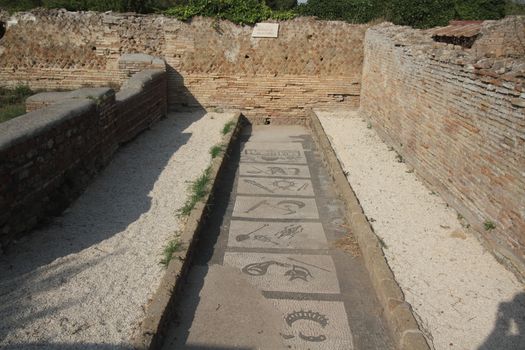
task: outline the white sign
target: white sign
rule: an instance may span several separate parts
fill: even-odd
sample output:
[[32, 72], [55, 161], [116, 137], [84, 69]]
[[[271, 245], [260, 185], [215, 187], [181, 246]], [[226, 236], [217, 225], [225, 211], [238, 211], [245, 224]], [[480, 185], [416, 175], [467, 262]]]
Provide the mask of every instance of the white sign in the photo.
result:
[[252, 33], [252, 37], [272, 38], [276, 38], [278, 37], [279, 25], [278, 23], [257, 23], [254, 28]]

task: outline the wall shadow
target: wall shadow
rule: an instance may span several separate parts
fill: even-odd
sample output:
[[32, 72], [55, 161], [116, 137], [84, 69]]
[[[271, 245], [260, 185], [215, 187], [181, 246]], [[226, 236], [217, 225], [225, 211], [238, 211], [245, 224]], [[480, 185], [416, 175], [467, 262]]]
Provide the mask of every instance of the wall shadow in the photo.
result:
[[172, 66], [166, 63], [166, 69], [168, 77], [168, 110], [173, 111], [183, 111], [188, 109], [192, 110], [197, 109], [204, 109], [204, 108], [192, 93], [188, 89], [185, 84], [184, 77]]
[[[96, 246], [100, 243], [124, 231], [151, 210], [154, 199], [151, 195], [152, 189], [175, 152], [185, 145], [193, 135], [185, 130], [205, 115], [206, 111], [201, 107], [190, 112], [180, 113], [171, 113], [152, 127], [121, 147], [116, 153], [108, 166], [97, 175], [82, 195], [78, 198], [58, 217], [50, 218], [46, 224], [34, 230], [9, 246], [0, 257], [0, 348], [8, 349], [8, 345], [2, 345], [1, 341], [13, 331], [23, 329], [35, 320], [60, 316], [61, 311], [84, 302], [74, 295], [69, 296], [62, 302], [43, 305], [41, 301], [33, 301], [33, 295], [59, 289], [61, 285], [78, 274], [99, 264], [104, 260], [104, 256], [126, 254], [126, 246], [122, 247], [118, 242], [114, 244], [112, 251], [99, 253]], [[59, 345], [48, 344], [45, 348], [55, 349], [71, 349], [75, 348], [100, 349], [108, 348], [105, 344]], [[92, 248], [93, 256], [79, 258], [76, 254], [88, 248]], [[20, 344], [25, 348], [31, 348], [31, 344]]]
[[478, 349], [479, 350], [521, 350], [525, 349], [525, 292], [520, 292], [511, 301], [499, 303], [497, 314], [497, 319], [492, 332]]
[[193, 251], [198, 252], [191, 257], [190, 267], [180, 290], [175, 296], [175, 301], [172, 316], [167, 326], [168, 336], [163, 338], [164, 350], [170, 347], [188, 349], [221, 349], [191, 344], [187, 344], [190, 333], [190, 329], [195, 319], [197, 309], [201, 301], [201, 293], [204, 287], [204, 282], [209, 272], [209, 264], [217, 264], [222, 265], [223, 255], [214, 255], [216, 251], [225, 251], [216, 247], [221, 246], [226, 246], [228, 242], [219, 240], [221, 230], [228, 221], [233, 209], [233, 203], [230, 203], [230, 199], [235, 197], [235, 176], [239, 166], [241, 143], [243, 139], [243, 135], [251, 132], [251, 125], [244, 124], [241, 134], [234, 142], [229, 153], [225, 155], [227, 161], [219, 175], [214, 189], [212, 203], [208, 208], [208, 216], [199, 234]]

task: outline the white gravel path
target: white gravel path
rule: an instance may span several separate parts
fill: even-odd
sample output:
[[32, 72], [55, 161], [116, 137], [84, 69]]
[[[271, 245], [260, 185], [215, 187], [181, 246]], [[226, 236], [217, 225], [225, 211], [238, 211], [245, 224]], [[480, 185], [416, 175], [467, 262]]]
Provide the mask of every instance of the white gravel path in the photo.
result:
[[485, 250], [472, 233], [465, 230], [457, 219], [457, 213], [438, 196], [433, 194], [405, 165], [396, 161], [396, 153], [390, 149], [355, 111], [319, 112], [318, 116], [345, 170], [349, 173], [348, 178], [377, 234], [386, 244], [384, 252], [397, 280], [404, 292], [406, 299], [413, 307], [419, 322], [437, 350], [468, 350], [525, 349], [525, 295], [523, 285]]
[[186, 199], [188, 182], [200, 175], [210, 162], [209, 148], [221, 140], [223, 125], [233, 117], [233, 113], [217, 113], [189, 112], [170, 115], [120, 150], [109, 165], [95, 180], [81, 197], [59, 218], [54, 219], [50, 225], [33, 233], [14, 245], [7, 255], [0, 256], [0, 349], [128, 349], [130, 337], [144, 315], [144, 307], [158, 286], [165, 269], [159, 264], [163, 248], [182, 226], [175, 214]]

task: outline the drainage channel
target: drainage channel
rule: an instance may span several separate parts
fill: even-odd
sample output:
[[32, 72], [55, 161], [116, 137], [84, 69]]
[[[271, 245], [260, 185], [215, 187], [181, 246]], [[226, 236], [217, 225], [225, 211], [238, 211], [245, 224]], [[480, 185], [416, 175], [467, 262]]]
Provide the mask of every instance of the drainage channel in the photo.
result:
[[186, 281], [176, 302], [175, 315], [171, 320], [162, 349], [394, 349], [393, 344], [357, 244], [350, 234], [350, 228], [344, 214], [345, 208], [328, 173], [322, 164], [321, 157], [308, 129], [300, 126], [255, 126], [244, 129], [220, 178], [212, 210], [195, 249], [192, 265]]

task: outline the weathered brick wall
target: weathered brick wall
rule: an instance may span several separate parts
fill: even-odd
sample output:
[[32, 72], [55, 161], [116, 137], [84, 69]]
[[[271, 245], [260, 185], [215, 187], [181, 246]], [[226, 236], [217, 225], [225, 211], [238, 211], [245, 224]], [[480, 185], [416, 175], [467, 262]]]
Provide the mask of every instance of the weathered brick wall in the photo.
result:
[[0, 81], [3, 86], [12, 86], [25, 83], [36, 89], [72, 89], [87, 86], [101, 86], [110, 83], [119, 85], [125, 78], [119, 70], [115, 59], [109, 53], [100, 51], [96, 46], [104, 37], [102, 18], [93, 14], [87, 13], [81, 16], [76, 16], [72, 13], [61, 11], [53, 11], [49, 13], [44, 10], [36, 10], [32, 12], [10, 16], [6, 13], [0, 13], [0, 20], [6, 23], [7, 30], [4, 36], [0, 41]]
[[302, 114], [302, 108], [315, 105], [319, 107], [326, 106], [357, 107], [359, 102], [360, 80], [363, 56], [363, 40], [366, 27], [347, 24], [342, 22], [326, 22], [303, 18], [280, 23], [279, 38], [251, 38], [252, 27], [238, 26], [228, 22], [220, 22], [218, 27], [214, 27], [211, 19], [199, 19], [190, 25], [174, 21], [166, 32], [166, 60], [171, 69], [170, 80], [170, 102], [175, 106], [198, 104], [206, 106], [236, 107], [245, 110], [247, 115], [266, 114], [277, 116]]
[[304, 107], [315, 105], [320, 106], [358, 107], [363, 54], [363, 42], [366, 26], [301, 18], [280, 23], [279, 38], [251, 38], [252, 27], [235, 25], [229, 22], [198, 18], [189, 23], [184, 23], [172, 18], [154, 15], [148, 16], [119, 14], [75, 13], [55, 10], [51, 11], [36, 10], [31, 12], [10, 17], [4, 14], [2, 19], [9, 25], [4, 38], [0, 40], [0, 85], [15, 85], [25, 81], [35, 88], [77, 88], [83, 86], [100, 86], [109, 83], [120, 84], [133, 69], [120, 55], [143, 53], [164, 59], [168, 64], [170, 108], [199, 105], [206, 107], [242, 108], [253, 114], [290, 115], [301, 114]]
[[88, 89], [49, 96], [40, 99], [48, 101], [54, 99], [55, 103], [0, 124], [0, 249], [20, 234], [31, 229], [45, 216], [57, 214], [79, 195], [89, 181], [109, 160], [120, 144], [129, 140], [152, 123], [166, 114], [166, 72], [157, 70], [151, 70], [138, 73], [127, 82], [116, 96], [113, 90], [106, 88]]
[[140, 132], [167, 114], [167, 81], [165, 72], [158, 70], [145, 70], [136, 74], [123, 85], [121, 90], [116, 95], [118, 120], [115, 129], [115, 138], [121, 142], [125, 142], [131, 139]]
[[[432, 41], [424, 32], [386, 24], [371, 29], [366, 33], [361, 109], [379, 132], [403, 157], [425, 179], [481, 233], [497, 255], [524, 272], [525, 252], [525, 67], [522, 59], [515, 60], [505, 66], [498, 60], [487, 63], [486, 59], [480, 59], [471, 51]], [[496, 230], [485, 230], [483, 222], [495, 222]]]
[[496, 21], [486, 21], [483, 26], [480, 37], [474, 44], [472, 48], [478, 57], [484, 56], [489, 57], [523, 57], [525, 54], [525, 16], [509, 16], [502, 20]]

